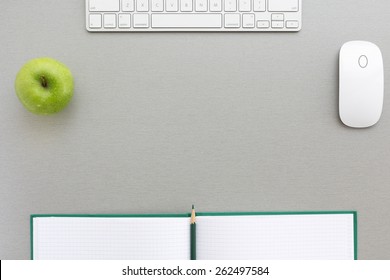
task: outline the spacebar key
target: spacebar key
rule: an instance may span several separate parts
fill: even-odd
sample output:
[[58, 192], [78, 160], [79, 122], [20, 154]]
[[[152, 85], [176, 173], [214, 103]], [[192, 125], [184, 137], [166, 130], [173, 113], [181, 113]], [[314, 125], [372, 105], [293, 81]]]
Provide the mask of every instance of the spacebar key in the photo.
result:
[[222, 28], [222, 18], [221, 14], [152, 14], [152, 28]]

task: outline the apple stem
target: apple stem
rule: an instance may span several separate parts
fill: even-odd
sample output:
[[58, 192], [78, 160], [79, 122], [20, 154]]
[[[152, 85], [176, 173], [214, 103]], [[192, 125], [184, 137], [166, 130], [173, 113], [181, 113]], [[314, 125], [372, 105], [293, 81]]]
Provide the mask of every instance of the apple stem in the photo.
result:
[[47, 82], [44, 76], [42, 76], [40, 77], [41, 81], [41, 85], [46, 88], [47, 86]]

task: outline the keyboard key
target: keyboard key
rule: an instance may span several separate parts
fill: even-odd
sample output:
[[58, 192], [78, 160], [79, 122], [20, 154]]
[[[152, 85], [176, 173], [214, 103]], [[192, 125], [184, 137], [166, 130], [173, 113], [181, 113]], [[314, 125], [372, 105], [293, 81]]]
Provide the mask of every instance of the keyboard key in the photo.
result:
[[243, 28], [254, 28], [255, 26], [255, 15], [253, 14], [243, 14]]
[[177, 12], [178, 10], [178, 0], [166, 0], [166, 11], [171, 12]]
[[181, 9], [181, 11], [187, 12], [191, 12], [193, 8], [193, 4], [192, 0], [179, 0], [181, 1], [180, 5]]
[[134, 10], [134, 0], [122, 0], [122, 11], [127, 12], [135, 11]]
[[148, 5], [148, 0], [136, 0], [137, 11], [142, 12], [147, 12], [149, 10]]
[[130, 14], [119, 14], [118, 27], [121, 28], [130, 28], [131, 26], [131, 18]]
[[195, 11], [202, 12], [206, 12], [207, 10], [207, 0], [195, 0]]
[[148, 28], [149, 26], [149, 15], [147, 14], [134, 14], [133, 16], [134, 24], [134, 28]]
[[102, 18], [101, 14], [90, 14], [89, 17], [89, 27], [92, 28], [101, 28], [102, 26]]
[[272, 25], [271, 23], [272, 28], [277, 28], [275, 29], [282, 28], [284, 27], [284, 22], [282, 21], [272, 21]]
[[266, 0], [254, 0], [253, 6], [253, 10], [256, 12], [262, 12], [266, 11]]
[[230, 13], [229, 14], [225, 14], [225, 27], [228, 28], [239, 28], [240, 26], [240, 14], [236, 14]]
[[152, 14], [152, 27], [155, 28], [222, 28], [222, 18], [221, 14], [196, 14], [192, 13], [182, 14], [169, 14], [163, 13], [165, 14]]
[[116, 14], [104, 14], [104, 28], [116, 28]]
[[215, 12], [221, 12], [222, 10], [222, 0], [210, 0], [210, 11]]
[[237, 5], [236, 0], [223, 0], [225, 1], [224, 3], [225, 11], [232, 12], [232, 11], [236, 11], [237, 9]]
[[268, 10], [272, 12], [295, 12], [299, 10], [298, 4], [299, 6], [299, 0], [268, 0]]
[[119, 0], [89, 0], [89, 11], [93, 11], [94, 12], [98, 11], [107, 12], [118, 12], [119, 10]]
[[247, 12], [251, 11], [251, 4], [250, 0], [239, 0], [239, 11], [243, 12]]
[[286, 28], [290, 28], [295, 29], [299, 27], [299, 22], [297, 21], [288, 20], [290, 21], [286, 21]]
[[283, 21], [284, 19], [284, 14], [280, 14], [280, 13], [278, 14], [273, 14], [271, 15], [271, 19], [274, 21]]
[[260, 28], [265, 29], [270, 27], [270, 22], [266, 20], [261, 20], [257, 21], [257, 28]]
[[154, 12], [162, 12], [164, 9], [164, 5], [163, 0], [151, 0], [152, 10]]

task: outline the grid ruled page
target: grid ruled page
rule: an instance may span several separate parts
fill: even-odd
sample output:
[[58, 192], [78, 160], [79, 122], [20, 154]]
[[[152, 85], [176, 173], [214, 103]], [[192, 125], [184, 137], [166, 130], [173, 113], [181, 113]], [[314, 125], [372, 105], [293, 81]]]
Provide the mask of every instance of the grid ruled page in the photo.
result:
[[354, 223], [352, 214], [323, 214], [317, 215], [310, 214], [298, 215], [272, 215], [240, 216], [197, 216], [197, 259], [275, 259], [284, 260], [302, 259], [306, 260], [319, 259], [327, 260], [334, 259], [354, 259]]
[[132, 217], [128, 218], [114, 217], [109, 218], [97, 217], [33, 217], [33, 259], [75, 259], [79, 260], [84, 259], [92, 260], [101, 259], [110, 260], [137, 259], [141, 260], [154, 259], [189, 259], [190, 251], [189, 218], [144, 218]]

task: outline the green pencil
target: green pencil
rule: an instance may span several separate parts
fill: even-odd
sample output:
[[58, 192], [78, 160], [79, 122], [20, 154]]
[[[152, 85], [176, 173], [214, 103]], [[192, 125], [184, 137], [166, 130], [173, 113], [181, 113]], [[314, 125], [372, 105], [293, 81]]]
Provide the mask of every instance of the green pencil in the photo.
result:
[[192, 207], [191, 217], [190, 224], [190, 240], [191, 244], [190, 253], [191, 256], [190, 257], [191, 260], [196, 260], [196, 218], [194, 206], [193, 204]]

